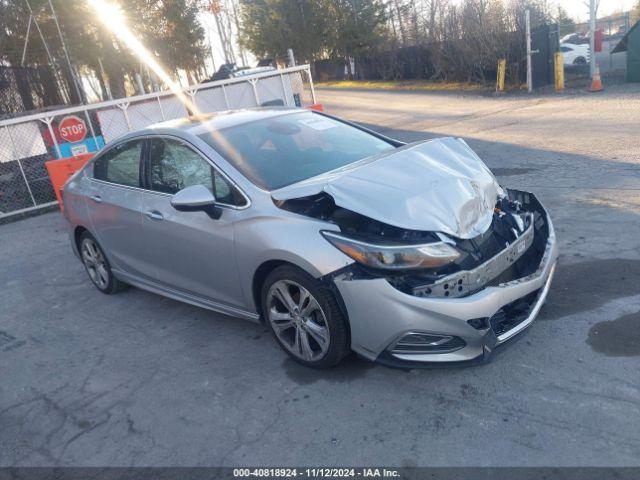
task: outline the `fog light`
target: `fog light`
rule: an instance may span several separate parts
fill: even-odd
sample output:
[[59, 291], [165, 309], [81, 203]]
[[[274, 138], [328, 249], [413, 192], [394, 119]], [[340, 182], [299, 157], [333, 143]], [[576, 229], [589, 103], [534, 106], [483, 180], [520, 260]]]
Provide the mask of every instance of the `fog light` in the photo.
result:
[[463, 339], [454, 336], [420, 333], [408, 333], [391, 346], [391, 353], [445, 353], [454, 351], [463, 348], [466, 344]]

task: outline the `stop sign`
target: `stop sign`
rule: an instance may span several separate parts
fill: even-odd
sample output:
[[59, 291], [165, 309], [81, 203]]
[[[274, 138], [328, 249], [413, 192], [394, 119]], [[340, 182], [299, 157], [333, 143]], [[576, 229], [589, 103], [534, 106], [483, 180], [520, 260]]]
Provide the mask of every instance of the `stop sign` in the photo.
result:
[[78, 142], [83, 140], [86, 136], [86, 126], [83, 120], [76, 116], [72, 115], [63, 118], [58, 127], [61, 138], [68, 142]]

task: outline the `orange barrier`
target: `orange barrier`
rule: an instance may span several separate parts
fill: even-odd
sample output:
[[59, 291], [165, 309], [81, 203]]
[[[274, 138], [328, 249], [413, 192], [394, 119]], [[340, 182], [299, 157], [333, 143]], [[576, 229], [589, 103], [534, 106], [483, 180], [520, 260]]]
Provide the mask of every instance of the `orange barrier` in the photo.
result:
[[323, 106], [322, 104], [310, 104], [312, 105], [307, 105], [306, 108], [322, 112], [324, 111]]
[[62, 197], [62, 189], [67, 180], [77, 171], [83, 167], [94, 155], [93, 153], [88, 153], [69, 158], [58, 159], [45, 162], [45, 165], [49, 174], [54, 191], [61, 211], [65, 210], [64, 209]]

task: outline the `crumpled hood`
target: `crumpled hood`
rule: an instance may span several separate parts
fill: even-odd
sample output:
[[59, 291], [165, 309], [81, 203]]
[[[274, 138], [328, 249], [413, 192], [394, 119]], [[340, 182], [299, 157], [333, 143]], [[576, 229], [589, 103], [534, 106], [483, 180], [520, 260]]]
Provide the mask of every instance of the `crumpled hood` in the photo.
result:
[[504, 194], [496, 179], [487, 167], [463, 140], [448, 137], [428, 141], [413, 143], [355, 163], [323, 175], [276, 190], [272, 194], [273, 200], [285, 200], [303, 197], [325, 192], [333, 198], [336, 205], [387, 224], [406, 229], [441, 232], [463, 239], [472, 238], [484, 232], [490, 227], [494, 208], [498, 198]]

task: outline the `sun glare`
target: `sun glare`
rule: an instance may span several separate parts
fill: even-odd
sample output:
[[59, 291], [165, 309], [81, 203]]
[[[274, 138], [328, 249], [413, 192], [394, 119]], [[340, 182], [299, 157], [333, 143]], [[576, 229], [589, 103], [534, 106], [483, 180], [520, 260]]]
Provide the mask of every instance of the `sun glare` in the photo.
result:
[[87, 0], [89, 4], [93, 7], [101, 21], [116, 37], [119, 43], [127, 48], [140, 60], [145, 64], [161, 79], [192, 114], [198, 114], [200, 113], [196, 106], [189, 98], [178, 84], [169, 76], [165, 70], [158, 62], [155, 57], [139, 40], [134, 33], [130, 30], [122, 13], [121, 9], [117, 6], [108, 2], [100, 0]]

